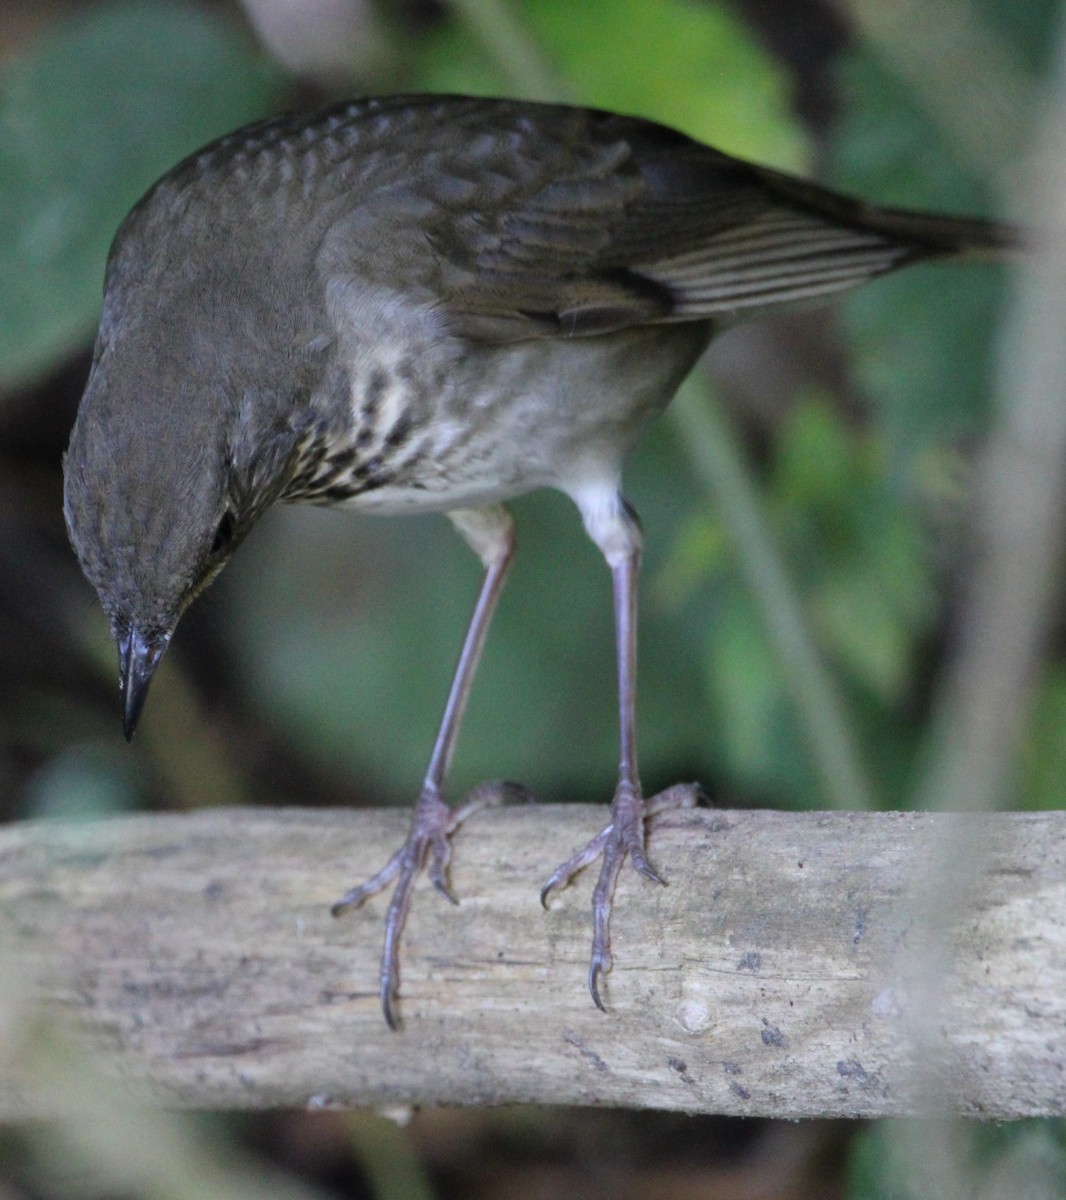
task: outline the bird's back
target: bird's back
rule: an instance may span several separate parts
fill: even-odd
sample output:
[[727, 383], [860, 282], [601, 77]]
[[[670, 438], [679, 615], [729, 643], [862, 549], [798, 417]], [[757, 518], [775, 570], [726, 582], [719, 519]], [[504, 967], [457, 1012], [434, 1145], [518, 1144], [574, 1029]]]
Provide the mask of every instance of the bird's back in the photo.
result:
[[588, 109], [476, 98], [415, 96], [349, 102], [314, 115], [277, 117], [220, 139], [173, 168], [131, 213], [115, 241], [110, 280], [144, 270], [139, 249], [147, 241], [174, 246], [171, 268], [181, 269], [184, 236], [215, 244], [217, 253], [197, 255], [199, 265], [258, 253], [267, 279], [293, 278], [300, 261], [312, 260], [317, 287], [340, 275], [387, 287], [401, 277], [406, 295], [439, 309], [456, 336], [490, 342], [561, 336], [591, 336], [641, 324], [711, 319], [721, 325], [750, 314], [831, 295], [917, 258], [950, 255], [974, 248], [997, 249], [1012, 242], [1012, 232], [997, 224], [875, 208], [775, 171], [739, 161], [653, 122]]

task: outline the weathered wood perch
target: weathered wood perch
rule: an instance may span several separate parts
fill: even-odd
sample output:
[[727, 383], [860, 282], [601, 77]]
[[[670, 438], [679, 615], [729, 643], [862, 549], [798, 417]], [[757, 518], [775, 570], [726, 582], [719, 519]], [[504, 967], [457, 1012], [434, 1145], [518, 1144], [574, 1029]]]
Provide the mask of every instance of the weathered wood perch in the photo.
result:
[[[1066, 814], [932, 815], [683, 811], [656, 818], [650, 842], [653, 859], [671, 882], [662, 888], [624, 871], [616, 896], [613, 970], [607, 979], [608, 1016], [594, 1010], [585, 987], [591, 879], [586, 874], [543, 913], [537, 895], [545, 876], [604, 820], [593, 808], [520, 806], [479, 814], [457, 835], [452, 879], [462, 905], [454, 909], [423, 883], [405, 934], [399, 1034], [385, 1028], [375, 995], [384, 899], [335, 921], [327, 909], [339, 892], [381, 865], [406, 830], [404, 812], [216, 810], [61, 827], [34, 824], [0, 830], [0, 942], [47, 1008], [78, 1029], [111, 1070], [144, 1081], [163, 1102], [206, 1107], [551, 1103], [616, 1105], [783, 1117], [906, 1114], [938, 1108], [991, 1119], [1066, 1112]], [[911, 949], [922, 935], [911, 898], [924, 879], [950, 877], [961, 883], [962, 905], [948, 915], [933, 976], [942, 983], [942, 1007], [930, 1012]], [[26, 1114], [26, 1093], [10, 1073], [0, 1076], [0, 1115]], [[933, 860], [946, 846], [962, 847], [961, 862]]]

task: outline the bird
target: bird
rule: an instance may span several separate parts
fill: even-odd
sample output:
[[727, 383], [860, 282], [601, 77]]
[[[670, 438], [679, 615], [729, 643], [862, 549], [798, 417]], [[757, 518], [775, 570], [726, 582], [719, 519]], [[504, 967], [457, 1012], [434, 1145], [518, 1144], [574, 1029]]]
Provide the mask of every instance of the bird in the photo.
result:
[[930, 259], [1001, 257], [1018, 247], [1021, 234], [1007, 223], [876, 206], [726, 154], [659, 123], [593, 108], [463, 96], [412, 95], [351, 100], [310, 114], [282, 114], [237, 130], [190, 155], [155, 183], [120, 224], [107, 261], [101, 317], [90, 370], [64, 460], [64, 513], [72, 547], [105, 612], [118, 651], [123, 731], [131, 739], [155, 672], [186, 609], [225, 565], [258, 519], [277, 503], [333, 504], [371, 515], [443, 512], [482, 562], [483, 578], [406, 838], [383, 869], [336, 901], [337, 914], [391, 885], [378, 993], [387, 1024], [399, 1027], [400, 941], [415, 883], [424, 871], [448, 898], [452, 834], [492, 788], [454, 806], [446, 793], [448, 770], [478, 660], [515, 549], [514, 525], [504, 502], [539, 488], [569, 495], [612, 574], [618, 681], [619, 766], [607, 825], [547, 879], [542, 902], [597, 860], [588, 987], [601, 1010], [603, 977], [611, 968], [610, 919], [615, 884], [626, 861], [651, 881], [664, 881], [646, 854], [648, 813], [695, 797], [695, 785], [679, 785], [652, 799], [641, 793], [636, 740], [636, 606], [642, 535], [639, 519], [620, 488], [624, 460], [719, 332], [743, 321], [829, 298], [901, 267]]

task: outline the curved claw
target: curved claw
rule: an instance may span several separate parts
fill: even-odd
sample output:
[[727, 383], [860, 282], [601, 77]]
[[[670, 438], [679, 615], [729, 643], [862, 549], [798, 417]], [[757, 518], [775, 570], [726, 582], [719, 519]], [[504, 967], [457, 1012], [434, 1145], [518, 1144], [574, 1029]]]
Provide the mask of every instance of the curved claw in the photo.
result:
[[610, 948], [610, 922], [615, 888], [622, 866], [629, 851], [620, 832], [618, 836], [609, 840], [605, 847], [601, 869], [592, 895], [593, 925], [593, 935], [589, 974], [589, 988], [593, 1001], [601, 1011], [607, 1012], [599, 993], [599, 979], [611, 969], [612, 959]]
[[332, 905], [330, 911], [335, 916], [360, 906], [395, 880], [396, 886], [388, 906], [379, 979], [379, 997], [385, 1020], [391, 1029], [398, 1030], [401, 1024], [398, 1014], [400, 940], [407, 917], [416, 879], [429, 862], [428, 873], [432, 884], [453, 904], [460, 903], [447, 881], [451, 859], [451, 838], [465, 818], [477, 810], [501, 803], [509, 793], [529, 794], [517, 784], [489, 783], [477, 788], [458, 809], [451, 809], [437, 792], [427, 787], [419, 797], [407, 838], [381, 871], [362, 884], [352, 888]]
[[457, 814], [436, 793], [424, 791], [417, 804], [408, 837], [382, 870], [364, 883], [352, 888], [330, 907], [334, 917], [351, 908], [357, 908], [396, 879], [395, 889], [388, 905], [379, 979], [379, 996], [384, 1017], [390, 1029], [399, 1030], [400, 1023], [396, 1009], [399, 987], [399, 942], [410, 906], [414, 883], [429, 859], [429, 875], [435, 886], [454, 903], [458, 903], [446, 880], [451, 854], [449, 838], [458, 826]]
[[645, 818], [673, 808], [691, 807], [700, 802], [704, 795], [697, 785], [679, 783], [645, 802], [634, 787], [621, 784], [612, 802], [610, 823], [573, 856], [557, 868], [541, 891], [541, 903], [545, 907], [552, 891], [567, 886], [576, 874], [599, 856], [603, 859], [592, 900], [593, 914], [593, 938], [587, 986], [598, 1010], [607, 1011], [600, 992], [601, 980], [611, 970], [610, 921], [615, 888], [623, 864], [628, 856], [633, 867], [646, 878], [666, 887], [667, 880], [649, 863], [644, 842]]
[[648, 860], [642, 845], [629, 847], [629, 851], [633, 867], [644, 877], [663, 886], [667, 886], [667, 881], [651, 864]]
[[400, 871], [408, 847], [406, 842], [390, 859], [384, 868], [367, 881], [350, 889], [330, 907], [331, 916], [338, 917], [348, 908], [357, 909], [369, 898], [385, 888]]
[[451, 888], [448, 877], [451, 859], [450, 829], [427, 838], [423, 853], [423, 862], [428, 855], [430, 864], [428, 872], [430, 880], [437, 891], [453, 904], [458, 906], [459, 900]]
[[599, 981], [604, 969], [602, 965], [593, 958], [590, 962], [588, 978], [588, 986], [593, 1002], [600, 1011], [606, 1014], [607, 1010], [599, 994]]
[[613, 831], [614, 826], [611, 822], [572, 857], [557, 867], [542, 889], [540, 895], [541, 905], [547, 910], [549, 896], [554, 891], [568, 886], [573, 877], [602, 854], [605, 846]]
[[383, 951], [380, 967], [379, 986], [379, 997], [384, 1017], [390, 1029], [396, 1031], [401, 1027], [395, 1006], [399, 990], [399, 941], [409, 908], [413, 885], [422, 864], [412, 856], [401, 875], [387, 910]]

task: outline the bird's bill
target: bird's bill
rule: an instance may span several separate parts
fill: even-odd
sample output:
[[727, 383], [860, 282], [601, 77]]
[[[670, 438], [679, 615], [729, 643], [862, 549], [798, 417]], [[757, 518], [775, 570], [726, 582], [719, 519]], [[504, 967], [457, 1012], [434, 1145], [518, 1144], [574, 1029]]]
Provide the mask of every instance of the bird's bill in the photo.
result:
[[147, 637], [134, 628], [118, 638], [118, 646], [123, 709], [123, 732], [127, 741], [131, 740], [143, 709], [151, 679], [170, 641], [169, 635]]

